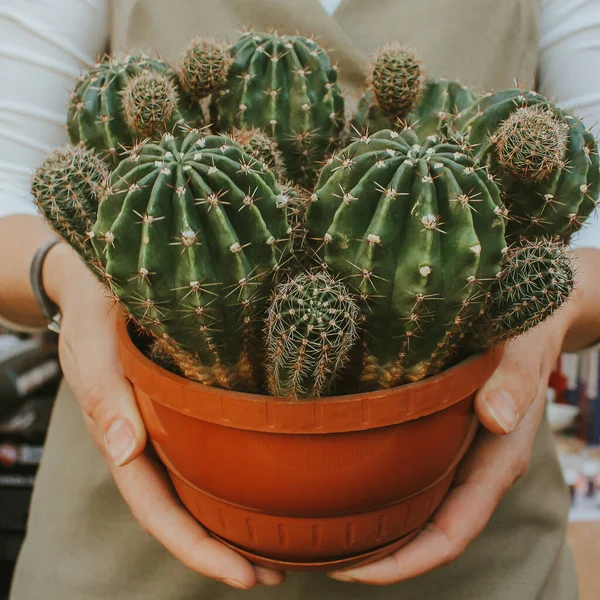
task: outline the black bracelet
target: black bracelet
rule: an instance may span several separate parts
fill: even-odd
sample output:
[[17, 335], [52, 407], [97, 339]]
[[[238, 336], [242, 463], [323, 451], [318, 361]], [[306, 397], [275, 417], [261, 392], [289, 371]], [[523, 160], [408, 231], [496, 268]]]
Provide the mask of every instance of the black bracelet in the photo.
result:
[[45, 291], [42, 278], [43, 266], [46, 257], [48, 253], [59, 241], [58, 239], [52, 239], [41, 245], [36, 252], [31, 263], [30, 270], [30, 281], [32, 290], [40, 308], [41, 312], [45, 319], [49, 321], [48, 328], [56, 333], [60, 333], [60, 324], [61, 316], [59, 308], [48, 296]]

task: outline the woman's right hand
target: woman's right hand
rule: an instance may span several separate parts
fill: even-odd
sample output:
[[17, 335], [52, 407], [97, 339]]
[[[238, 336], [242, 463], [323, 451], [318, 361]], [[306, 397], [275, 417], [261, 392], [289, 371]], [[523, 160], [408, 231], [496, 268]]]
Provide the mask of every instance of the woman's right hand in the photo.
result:
[[238, 588], [249, 589], [256, 584], [277, 585], [284, 581], [283, 573], [253, 565], [237, 553], [209, 536], [177, 499], [165, 470], [146, 449], [147, 435], [131, 386], [124, 376], [117, 354], [116, 324], [121, 308], [108, 298], [103, 288], [71, 248], [62, 242], [52, 249], [46, 259], [43, 276], [48, 295], [61, 308], [62, 318], [59, 345], [60, 360], [65, 378], [80, 405], [88, 432], [106, 460], [117, 486], [141, 528], [155, 538], [172, 554], [190, 569]]

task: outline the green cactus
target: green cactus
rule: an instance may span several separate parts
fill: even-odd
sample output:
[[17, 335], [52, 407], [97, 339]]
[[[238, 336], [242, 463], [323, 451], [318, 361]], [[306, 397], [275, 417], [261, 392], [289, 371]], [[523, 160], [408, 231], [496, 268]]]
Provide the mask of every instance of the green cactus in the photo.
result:
[[122, 112], [124, 120], [130, 131], [135, 135], [142, 138], [149, 137], [161, 137], [164, 132], [170, 130], [172, 124], [181, 121], [182, 117], [178, 110], [179, 96], [175, 85], [166, 74], [147, 70], [129, 80], [122, 93]]
[[259, 164], [230, 139], [222, 136], [204, 136], [198, 131], [192, 131], [186, 136], [177, 138], [167, 133], [159, 143], [142, 143], [113, 172], [99, 210], [93, 241], [97, 254], [105, 268], [107, 283], [137, 323], [155, 336], [183, 373], [189, 378], [216, 386], [249, 391], [260, 389], [259, 367], [264, 355], [261, 339], [262, 319], [278, 265], [289, 244], [285, 200], [272, 172], [256, 168]]
[[32, 195], [39, 210], [54, 230], [74, 248], [80, 256], [89, 262], [94, 262], [95, 254], [90, 240], [98, 209], [99, 202], [104, 182], [109, 173], [106, 166], [98, 157], [93, 150], [88, 150], [80, 146], [67, 145], [51, 153], [36, 170], [32, 182]]
[[476, 335], [470, 345], [478, 350], [485, 349], [520, 335], [526, 332], [553, 314], [568, 298], [574, 288], [574, 275], [570, 260], [565, 247], [562, 243], [545, 238], [540, 238], [509, 249], [506, 254], [495, 284], [487, 293], [486, 301], [481, 311], [481, 322], [475, 330]]
[[315, 398], [330, 394], [348, 359], [352, 348], [357, 339], [357, 324], [359, 320], [359, 309], [346, 287], [324, 271], [314, 273], [304, 272], [277, 287], [268, 310], [267, 327], [267, 375], [268, 389], [272, 395], [288, 397], [292, 399]]
[[414, 50], [392, 43], [384, 47], [376, 56], [373, 62], [370, 84], [377, 103], [383, 112], [394, 120], [405, 118], [417, 103], [425, 84], [425, 75], [420, 58]]
[[185, 49], [178, 65], [178, 72], [182, 87], [194, 100], [201, 100], [220, 90], [225, 85], [232, 62], [232, 58], [227, 45], [213, 39], [197, 37], [193, 39]]
[[250, 32], [243, 36], [230, 50], [234, 61], [229, 71], [227, 83], [213, 98], [212, 108], [213, 120], [220, 132], [227, 132], [234, 128], [260, 128], [276, 141], [283, 156], [288, 175], [294, 182], [308, 187], [316, 178], [321, 162], [330, 151], [338, 145], [344, 124], [344, 102], [337, 83], [337, 71], [324, 50], [313, 40], [297, 36], [280, 36], [276, 34]]
[[362, 381], [365, 387], [388, 387], [420, 379], [443, 369], [454, 360], [499, 270], [505, 248], [504, 230], [506, 211], [501, 201], [499, 189], [463, 148], [432, 136], [421, 146], [414, 131], [406, 130], [401, 133], [385, 130], [353, 143], [331, 159], [321, 174], [306, 217], [309, 239], [324, 263], [335, 275], [352, 284], [363, 302], [366, 319], [363, 341], [365, 348]]
[[[193, 101], [179, 88], [176, 74], [165, 62], [140, 55], [120, 59], [108, 58], [88, 71], [78, 80], [70, 101], [67, 122], [71, 143], [84, 143], [86, 147], [95, 149], [102, 158], [112, 165], [118, 164], [124, 147], [130, 147], [139, 139], [149, 134], [160, 134], [173, 129], [182, 119], [189, 127], [200, 127], [203, 123], [203, 115], [199, 104]], [[168, 77], [170, 84], [166, 84], [158, 74]], [[145, 117], [145, 122], [137, 122], [138, 116]], [[162, 91], [166, 95], [162, 100], [158, 95]]]
[[498, 176], [512, 217], [506, 231], [511, 238], [522, 236], [532, 238], [557, 235], [566, 240], [579, 229], [596, 206], [600, 190], [600, 165], [596, 140], [580, 121], [556, 106], [543, 96], [534, 92], [517, 89], [512, 89], [493, 94], [485, 94], [453, 123], [462, 140], [473, 148], [477, 161], [487, 165], [492, 173]]

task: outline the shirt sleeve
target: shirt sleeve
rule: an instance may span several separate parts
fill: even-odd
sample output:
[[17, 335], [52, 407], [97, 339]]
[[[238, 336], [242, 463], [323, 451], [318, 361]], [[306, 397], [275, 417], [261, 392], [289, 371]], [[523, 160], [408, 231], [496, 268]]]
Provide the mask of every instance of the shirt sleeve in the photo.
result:
[[109, 23], [109, 0], [1, 0], [0, 5], [0, 110], [0, 218], [10, 214], [27, 213], [38, 214], [30, 195], [30, 182], [33, 171], [40, 163], [44, 155], [68, 141], [65, 124], [69, 96], [81, 71], [92, 66], [107, 47]]
[[[578, 116], [598, 137], [599, 133], [600, 107], [600, 0], [538, 0], [540, 17], [540, 52], [539, 91], [557, 102], [561, 106]], [[573, 245], [600, 248], [600, 215], [597, 209], [580, 233], [574, 236]]]

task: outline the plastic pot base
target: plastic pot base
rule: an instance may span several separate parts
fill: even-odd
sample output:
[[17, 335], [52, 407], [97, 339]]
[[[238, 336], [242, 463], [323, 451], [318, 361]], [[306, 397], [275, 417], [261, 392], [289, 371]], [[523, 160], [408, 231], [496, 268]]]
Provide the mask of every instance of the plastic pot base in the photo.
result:
[[211, 536], [238, 553], [256, 565], [282, 571], [310, 572], [321, 571], [331, 571], [369, 564], [390, 554], [408, 544], [424, 527], [420, 528], [396, 540], [378, 548], [351, 556], [323, 561], [300, 562], [280, 560], [259, 555], [235, 545], [212, 532], [208, 532]]

